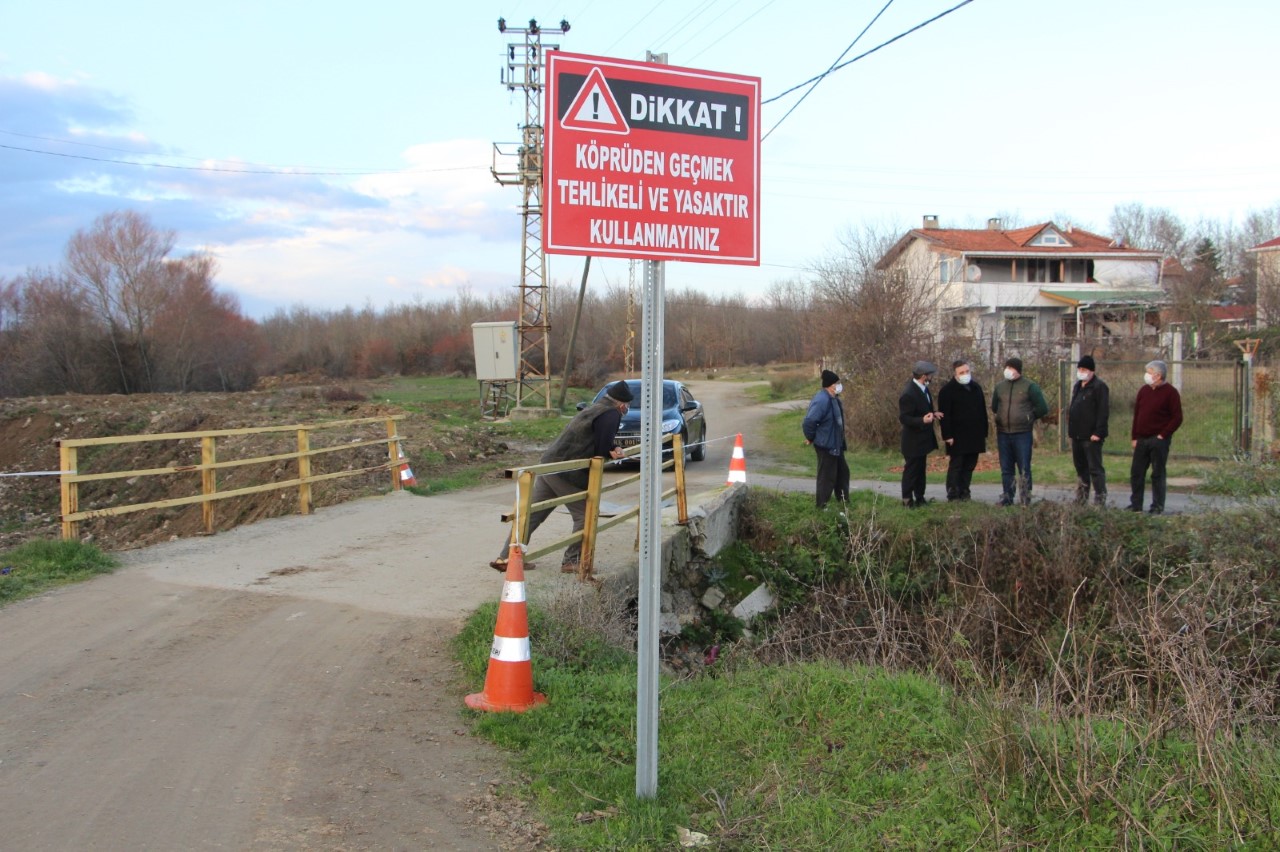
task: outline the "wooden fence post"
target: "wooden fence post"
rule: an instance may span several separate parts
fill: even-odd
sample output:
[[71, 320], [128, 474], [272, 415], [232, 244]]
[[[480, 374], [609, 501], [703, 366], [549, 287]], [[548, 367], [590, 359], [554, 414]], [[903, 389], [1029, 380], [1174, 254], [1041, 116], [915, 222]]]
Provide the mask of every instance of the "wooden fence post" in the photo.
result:
[[79, 511], [78, 502], [78, 483], [69, 480], [77, 472], [78, 454], [76, 447], [68, 447], [60, 442], [59, 447], [60, 469], [60, 491], [62, 518], [62, 536], [64, 540], [74, 540], [79, 538], [79, 523], [75, 521], [66, 521], [66, 517]]
[[595, 549], [600, 506], [604, 461], [603, 457], [596, 456], [591, 459], [589, 467], [589, 478], [584, 513], [584, 523], [580, 548], [579, 577], [590, 577], [593, 570]]
[[299, 429], [297, 433], [298, 464], [299, 480], [299, 510], [301, 515], [309, 515], [311, 511], [312, 499], [310, 479], [311, 474], [311, 464], [309, 434], [309, 429]]
[[388, 440], [388, 449], [392, 487], [396, 491], [404, 489], [401, 481], [399, 465], [400, 457], [400, 442], [395, 421], [387, 418], [386, 425]]
[[678, 522], [682, 526], [688, 524], [687, 499], [685, 481], [684, 450], [682, 438], [680, 434], [674, 434], [673, 439], [673, 452]]
[[513, 536], [512, 543], [526, 544], [529, 537], [530, 513], [530, 507], [533, 501], [532, 496], [535, 474], [530, 471], [525, 470], [520, 472], [517, 482], [518, 491], [512, 532]]
[[[201, 440], [201, 465], [206, 466], [216, 464], [216, 436], [204, 436]], [[201, 479], [202, 495], [206, 498], [210, 498], [217, 492], [217, 470], [206, 467], [201, 472]], [[210, 534], [214, 533], [215, 503], [214, 499], [205, 499], [201, 504], [202, 517], [205, 533]]]

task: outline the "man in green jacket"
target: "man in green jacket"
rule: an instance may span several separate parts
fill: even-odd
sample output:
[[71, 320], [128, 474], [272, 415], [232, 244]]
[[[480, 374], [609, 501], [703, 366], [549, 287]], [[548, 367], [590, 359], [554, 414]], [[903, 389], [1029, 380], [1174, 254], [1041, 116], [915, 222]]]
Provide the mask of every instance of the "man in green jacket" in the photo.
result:
[[1030, 504], [1032, 485], [1031, 459], [1032, 455], [1034, 422], [1048, 414], [1048, 406], [1039, 385], [1022, 375], [1023, 362], [1017, 356], [1006, 359], [1003, 380], [996, 385], [992, 393], [991, 408], [997, 428], [997, 444], [1001, 467], [1003, 493], [998, 505], [1009, 506], [1014, 502], [1016, 485], [1020, 505]]

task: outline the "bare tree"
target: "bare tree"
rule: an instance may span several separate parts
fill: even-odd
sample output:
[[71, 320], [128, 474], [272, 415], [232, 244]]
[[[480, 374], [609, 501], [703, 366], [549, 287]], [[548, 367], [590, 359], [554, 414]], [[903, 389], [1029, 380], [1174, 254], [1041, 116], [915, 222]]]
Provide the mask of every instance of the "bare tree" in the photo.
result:
[[165, 261], [164, 267], [170, 296], [156, 316], [151, 330], [152, 350], [155, 359], [157, 390], [176, 391], [242, 390], [252, 386], [257, 376], [256, 364], [262, 348], [256, 325], [242, 316], [236, 299], [229, 294], [218, 292], [215, 286], [216, 261], [208, 254], [196, 254], [181, 259]]
[[175, 232], [156, 228], [144, 215], [131, 211], [116, 211], [100, 215], [89, 229], [76, 231], [66, 248], [65, 267], [69, 280], [81, 293], [107, 331], [107, 342], [118, 371], [121, 392], [153, 391], [155, 383], [150, 334], [156, 316], [163, 310], [170, 295], [170, 281], [164, 262], [174, 246]]
[[876, 269], [877, 263], [893, 245], [899, 235], [883, 227], [869, 226], [857, 231], [851, 229], [841, 241], [839, 251], [818, 264], [814, 292], [814, 323], [823, 353], [849, 380], [845, 382], [847, 425], [851, 433], [875, 445], [892, 445], [898, 439], [897, 398], [915, 360], [931, 356], [936, 332], [936, 262], [931, 269], [914, 269], [909, 263], [886, 270]]
[[1138, 248], [1162, 252], [1165, 256], [1184, 260], [1191, 242], [1184, 224], [1172, 211], [1164, 208], [1147, 208], [1137, 202], [1115, 207], [1111, 215], [1109, 224], [1112, 235], [1123, 240], [1126, 245]]
[[15, 281], [14, 303], [18, 318], [6, 334], [12, 344], [10, 351], [5, 354], [6, 371], [11, 371], [12, 377], [4, 392], [19, 395], [49, 392], [66, 392], [95, 393], [113, 387], [110, 370], [105, 370], [98, 354], [103, 336], [102, 331], [76, 291], [65, 277], [51, 270], [31, 270]]

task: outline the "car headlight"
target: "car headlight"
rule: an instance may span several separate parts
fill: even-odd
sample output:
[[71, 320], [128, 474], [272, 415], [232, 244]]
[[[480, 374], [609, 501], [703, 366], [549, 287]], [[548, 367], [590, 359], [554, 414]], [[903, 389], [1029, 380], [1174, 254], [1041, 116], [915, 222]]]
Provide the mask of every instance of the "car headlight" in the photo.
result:
[[682, 428], [683, 422], [681, 418], [674, 418], [672, 419], [667, 419], [662, 421], [662, 432], [665, 434], [678, 432]]

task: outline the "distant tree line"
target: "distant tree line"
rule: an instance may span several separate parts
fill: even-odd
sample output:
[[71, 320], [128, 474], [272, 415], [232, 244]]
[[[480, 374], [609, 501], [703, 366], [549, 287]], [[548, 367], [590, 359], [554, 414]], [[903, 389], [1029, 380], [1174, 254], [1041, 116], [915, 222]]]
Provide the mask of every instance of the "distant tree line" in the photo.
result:
[[[518, 318], [518, 289], [480, 299], [464, 287], [449, 300], [329, 311], [296, 304], [256, 322], [242, 315], [235, 298], [215, 287], [216, 263], [206, 253], [174, 257], [175, 236], [134, 211], [106, 213], [70, 239], [61, 265], [0, 280], [0, 395], [248, 390], [265, 375], [305, 374], [334, 380], [420, 374], [474, 374], [471, 324]], [[775, 282], [763, 296], [709, 294], [691, 286], [666, 292], [665, 368], [674, 371], [703, 371], [740, 365], [825, 360], [852, 373], [844, 383], [851, 408], [865, 411], [889, 440], [897, 429], [892, 405], [903, 364], [918, 357], [966, 351], [965, 341], [934, 341], [926, 330], [932, 291], [876, 270], [875, 263], [901, 235], [901, 229], [875, 225], [852, 228], [801, 278]], [[1260, 292], [1250, 247], [1280, 235], [1280, 208], [1250, 214], [1241, 226], [1202, 221], [1189, 227], [1168, 211], [1134, 204], [1115, 208], [1110, 224], [1113, 234], [1138, 247], [1159, 250], [1183, 263], [1188, 272], [1174, 300], [1189, 317], [1209, 302], [1280, 299], [1280, 295]], [[638, 347], [641, 317], [636, 295], [623, 284], [607, 281], [587, 288], [569, 379], [589, 387], [623, 371], [629, 340]], [[549, 356], [552, 374], [561, 375], [578, 296], [577, 283], [552, 283], [549, 292]]]

